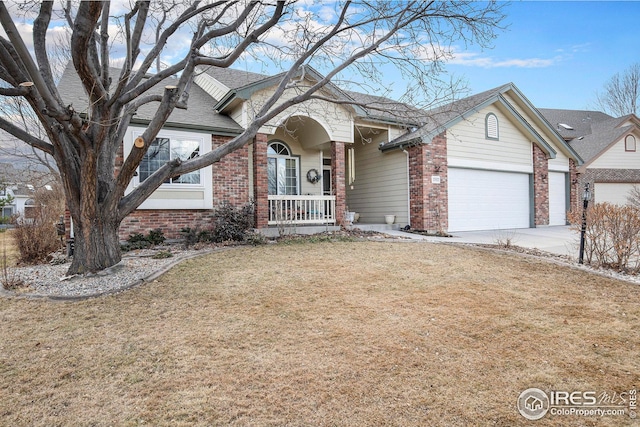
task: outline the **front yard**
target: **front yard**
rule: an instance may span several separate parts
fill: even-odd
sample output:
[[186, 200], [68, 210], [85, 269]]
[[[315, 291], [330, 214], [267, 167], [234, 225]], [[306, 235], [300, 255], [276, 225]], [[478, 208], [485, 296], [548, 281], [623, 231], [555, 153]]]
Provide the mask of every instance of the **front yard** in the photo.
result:
[[337, 243], [274, 245], [215, 253], [183, 263], [157, 281], [120, 294], [72, 303], [0, 299], [0, 425], [100, 425], [380, 426], [473, 425], [637, 425], [628, 416], [608, 417], [548, 416], [534, 423], [523, 418], [515, 407], [519, 394], [526, 389], [622, 393], [640, 385], [640, 287], [530, 258], [478, 249], [425, 243], [347, 242]]

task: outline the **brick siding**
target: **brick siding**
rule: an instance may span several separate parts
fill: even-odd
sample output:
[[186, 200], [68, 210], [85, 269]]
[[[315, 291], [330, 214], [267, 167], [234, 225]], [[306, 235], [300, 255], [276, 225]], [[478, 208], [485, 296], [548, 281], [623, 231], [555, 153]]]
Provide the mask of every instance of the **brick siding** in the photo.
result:
[[345, 148], [345, 143], [334, 141], [331, 144], [331, 161], [332, 191], [336, 198], [336, 221], [338, 225], [343, 225], [345, 217], [346, 205], [346, 181]]
[[640, 184], [640, 169], [587, 169], [585, 173], [579, 175], [579, 178], [576, 191], [576, 204], [571, 206], [577, 207], [580, 211], [582, 208], [582, 195], [584, 188], [586, 182], [590, 183], [590, 187], [592, 194], [592, 200], [597, 200], [597, 197], [595, 193], [594, 183], [631, 183]]
[[[229, 203], [236, 207], [244, 205], [250, 201], [249, 190], [249, 170], [248, 147], [247, 145], [227, 155], [217, 163], [212, 165], [213, 190], [214, 208], [222, 203]], [[212, 139], [212, 150], [232, 139], [232, 137], [217, 136], [213, 134]]]
[[548, 171], [548, 157], [536, 144], [532, 144], [534, 192], [534, 225], [549, 225], [549, 194]]
[[578, 195], [580, 190], [579, 185], [579, 175], [577, 171], [577, 167], [575, 162], [573, 159], [569, 159], [569, 170], [570, 196], [570, 203], [569, 210], [572, 211], [577, 207], [578, 199]]
[[268, 210], [268, 182], [267, 159], [267, 151], [268, 143], [266, 134], [257, 134], [253, 143], [253, 170], [254, 190], [253, 199], [255, 202], [255, 227], [260, 229], [268, 226], [269, 213]]
[[177, 239], [182, 237], [180, 230], [187, 227], [192, 228], [211, 229], [214, 218], [214, 210], [168, 210], [136, 210], [124, 219], [120, 227], [119, 232], [119, 236], [121, 240], [126, 240], [130, 234], [139, 233], [145, 234], [150, 231], [158, 228], [162, 230], [166, 238], [171, 239]]
[[[446, 132], [433, 138], [431, 144], [415, 146], [408, 148], [409, 156], [410, 216], [411, 228], [435, 232], [446, 231], [448, 227], [448, 177], [447, 154], [447, 143]], [[440, 176], [440, 183], [432, 183], [432, 176]]]

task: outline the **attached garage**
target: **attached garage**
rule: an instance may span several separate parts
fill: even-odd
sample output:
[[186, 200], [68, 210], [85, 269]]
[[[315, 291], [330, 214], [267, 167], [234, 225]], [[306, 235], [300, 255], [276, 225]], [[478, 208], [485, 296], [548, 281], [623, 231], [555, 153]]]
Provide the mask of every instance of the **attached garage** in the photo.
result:
[[594, 201], [598, 203], [608, 202], [613, 204], [624, 205], [627, 203], [627, 198], [634, 185], [640, 185], [640, 183], [600, 183], [596, 182], [594, 185]]
[[455, 168], [448, 168], [448, 228], [449, 232], [518, 228], [527, 228], [531, 226], [531, 219], [530, 174], [524, 173]]
[[566, 225], [567, 197], [567, 183], [566, 178], [567, 174], [563, 172], [548, 172], [549, 198], [549, 225]]

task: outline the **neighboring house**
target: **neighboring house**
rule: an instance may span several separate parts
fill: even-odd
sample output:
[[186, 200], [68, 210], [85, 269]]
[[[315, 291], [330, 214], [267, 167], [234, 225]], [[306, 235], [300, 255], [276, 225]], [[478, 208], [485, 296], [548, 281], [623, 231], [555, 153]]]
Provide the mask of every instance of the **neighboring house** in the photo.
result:
[[[288, 109], [259, 130], [253, 142], [200, 171], [178, 177], [163, 185], [121, 224], [121, 236], [160, 227], [168, 237], [179, 237], [181, 227], [208, 227], [215, 208], [225, 201], [237, 206], [254, 201], [256, 228], [266, 232], [281, 226], [296, 226], [299, 233], [304, 226], [321, 225], [323, 229], [344, 224], [347, 211], [359, 213], [360, 223], [382, 224], [386, 215], [394, 215], [396, 225], [436, 231], [480, 230], [566, 224], [566, 212], [575, 199], [576, 169], [583, 161], [512, 83], [427, 113], [382, 97], [343, 91], [330, 83], [318, 94], [341, 102], [335, 103], [316, 98]], [[186, 158], [204, 153], [233, 138], [251, 123], [254, 114], [279, 83], [281, 75], [271, 76], [237, 70], [205, 67], [198, 73], [190, 92], [189, 111], [175, 110], [145, 157], [130, 190], [175, 155]], [[81, 111], [83, 89], [71, 66], [67, 68], [59, 85], [77, 110]], [[153, 105], [140, 108], [124, 138], [124, 154], [128, 153], [153, 113]], [[295, 94], [298, 86], [311, 85], [323, 77], [307, 66], [283, 96]]]
[[[15, 216], [25, 219], [34, 218], [37, 213], [36, 210], [37, 206], [34, 198], [36, 194], [36, 190], [33, 184], [7, 184], [4, 190], [0, 190], [0, 197], [5, 197], [10, 194], [13, 198], [12, 203], [5, 205], [2, 209], [2, 217], [8, 217]], [[52, 186], [46, 185], [41, 189], [49, 191], [52, 191]]]
[[14, 198], [12, 206], [13, 211], [11, 215], [17, 215], [25, 218], [32, 217], [32, 212], [35, 206], [35, 203], [33, 198], [35, 193], [35, 189], [33, 185], [28, 184], [26, 185], [19, 184], [8, 186], [7, 192], [11, 192]]
[[577, 169], [580, 174], [581, 190], [585, 183], [589, 183], [593, 193], [593, 201], [598, 202], [607, 202], [617, 204], [626, 204], [628, 194], [634, 185], [640, 185], [640, 120], [634, 115], [615, 118], [598, 111], [547, 109], [540, 109], [540, 111], [570, 145], [584, 159], [584, 164]]

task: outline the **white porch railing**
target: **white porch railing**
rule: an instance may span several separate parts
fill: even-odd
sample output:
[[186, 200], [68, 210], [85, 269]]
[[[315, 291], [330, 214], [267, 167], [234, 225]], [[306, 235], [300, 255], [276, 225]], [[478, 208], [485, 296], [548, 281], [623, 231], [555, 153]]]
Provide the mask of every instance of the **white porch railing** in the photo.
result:
[[335, 196], [292, 195], [268, 195], [269, 209], [268, 225], [287, 224], [295, 225], [312, 224], [335, 224], [336, 220], [336, 214], [335, 210], [336, 200]]

